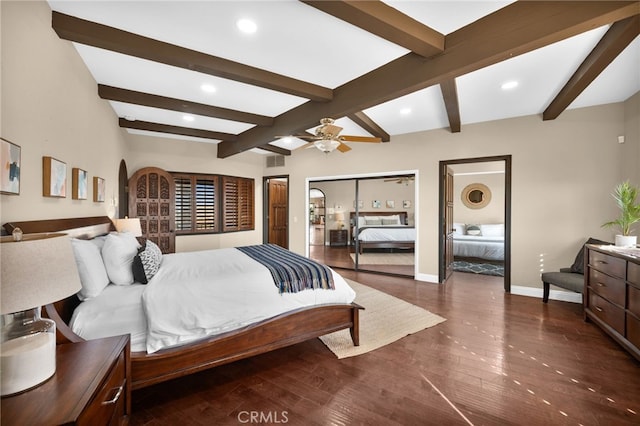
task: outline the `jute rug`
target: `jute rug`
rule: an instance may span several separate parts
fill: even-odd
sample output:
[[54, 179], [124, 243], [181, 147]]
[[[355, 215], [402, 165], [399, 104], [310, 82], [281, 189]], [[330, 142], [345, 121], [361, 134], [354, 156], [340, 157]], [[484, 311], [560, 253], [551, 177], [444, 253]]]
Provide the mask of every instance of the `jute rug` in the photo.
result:
[[359, 317], [360, 345], [354, 346], [348, 329], [339, 331], [320, 337], [323, 343], [340, 359], [359, 355], [376, 349], [396, 341], [406, 336], [436, 325], [446, 320], [445, 319], [424, 309], [382, 292], [351, 280], [346, 280], [357, 293], [355, 301], [366, 309], [360, 311]]
[[[363, 253], [358, 256], [358, 260], [361, 265], [367, 264], [386, 265], [414, 265], [415, 259], [415, 253]], [[350, 253], [351, 257], [355, 264], [355, 253]]]

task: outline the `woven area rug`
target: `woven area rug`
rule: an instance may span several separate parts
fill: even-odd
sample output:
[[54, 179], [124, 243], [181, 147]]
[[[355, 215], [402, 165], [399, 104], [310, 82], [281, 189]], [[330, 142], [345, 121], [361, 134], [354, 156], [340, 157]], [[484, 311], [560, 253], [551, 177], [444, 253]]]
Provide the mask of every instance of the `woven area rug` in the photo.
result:
[[504, 276], [504, 269], [503, 265], [499, 265], [480, 263], [475, 263], [464, 261], [454, 261], [452, 264], [453, 271], [472, 273], [487, 275], [498, 276]]
[[[366, 264], [387, 265], [414, 265], [415, 259], [415, 253], [363, 253], [358, 256], [359, 264], [362, 265]], [[350, 253], [351, 259], [355, 262], [355, 253]]]
[[348, 329], [339, 331], [320, 337], [321, 341], [340, 359], [360, 355], [392, 343], [406, 336], [436, 325], [446, 320], [445, 319], [424, 309], [382, 292], [351, 280], [346, 280], [357, 293], [355, 302], [366, 308], [359, 313], [360, 346], [354, 346]]

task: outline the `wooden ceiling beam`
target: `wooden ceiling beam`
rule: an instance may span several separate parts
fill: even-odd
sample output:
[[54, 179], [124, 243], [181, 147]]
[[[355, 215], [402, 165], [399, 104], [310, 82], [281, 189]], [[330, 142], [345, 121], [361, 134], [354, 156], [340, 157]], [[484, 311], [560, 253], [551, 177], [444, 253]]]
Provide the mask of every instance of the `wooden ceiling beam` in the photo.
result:
[[255, 124], [261, 126], [269, 126], [273, 124], [273, 118], [271, 117], [234, 110], [178, 99], [156, 95], [125, 89], [99, 84], [98, 87], [98, 95], [103, 99], [151, 107], [193, 114], [223, 119], [240, 122]]
[[237, 135], [225, 133], [199, 129], [156, 123], [138, 120], [128, 120], [123, 118], [119, 118], [119, 126], [122, 128], [128, 128], [156, 132], [203, 138], [224, 141], [236, 142], [237, 138]]
[[63, 39], [161, 63], [269, 89], [321, 102], [331, 101], [332, 97], [332, 90], [327, 88], [253, 67], [186, 48], [156, 40], [111, 27], [53, 11], [52, 16], [52, 27], [59, 37]]
[[364, 112], [360, 111], [346, 116], [353, 121], [373, 136], [381, 138], [382, 142], [390, 142], [390, 135], [376, 123], [368, 116]]
[[461, 121], [458, 98], [456, 81], [454, 78], [440, 83], [440, 87], [442, 94], [450, 126], [450, 130], [453, 134], [461, 131]]
[[320, 118], [345, 116], [431, 86], [548, 45], [570, 37], [638, 14], [640, 7], [638, 1], [558, 1], [536, 2], [515, 2], [446, 36], [445, 52], [428, 59], [411, 52], [334, 90], [334, 99], [327, 103], [308, 102], [276, 117], [272, 127], [257, 127], [241, 133], [236, 142], [223, 141], [218, 146], [218, 158], [225, 158], [260, 145], [266, 140], [273, 140], [276, 135], [289, 134], [292, 130], [313, 127]]
[[636, 16], [614, 23], [564, 86], [543, 113], [543, 120], [552, 120], [558, 117], [600, 74], [636, 37], [640, 32], [640, 17]]
[[419, 55], [427, 58], [443, 52], [445, 45], [445, 39], [444, 35], [404, 14], [392, 7], [380, 1], [354, 1], [300, 0], [304, 3], [358, 27], [409, 50]]

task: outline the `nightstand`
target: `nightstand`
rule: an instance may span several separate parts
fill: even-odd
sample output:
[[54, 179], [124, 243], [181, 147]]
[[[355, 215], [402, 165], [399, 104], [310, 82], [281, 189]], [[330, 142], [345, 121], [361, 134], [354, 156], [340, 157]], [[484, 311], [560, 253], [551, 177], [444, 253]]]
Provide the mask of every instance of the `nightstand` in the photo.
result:
[[56, 373], [47, 381], [34, 389], [12, 396], [1, 398], [1, 423], [9, 425], [56, 425], [60, 424], [91, 425], [109, 425], [126, 424], [131, 411], [130, 362], [130, 339], [128, 335], [57, 345], [56, 360]]
[[346, 229], [342, 229], [338, 230], [331, 230], [329, 231], [330, 241], [330, 246], [346, 246], [348, 237]]

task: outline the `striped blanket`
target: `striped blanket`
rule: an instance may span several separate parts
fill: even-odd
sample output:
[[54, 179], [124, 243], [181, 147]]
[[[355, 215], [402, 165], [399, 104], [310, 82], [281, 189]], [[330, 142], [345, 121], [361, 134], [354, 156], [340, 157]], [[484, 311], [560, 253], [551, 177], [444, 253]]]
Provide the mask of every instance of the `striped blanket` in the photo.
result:
[[280, 293], [288, 292], [295, 293], [307, 289], [335, 289], [331, 270], [326, 266], [273, 244], [266, 244], [250, 246], [238, 247], [236, 248], [268, 268]]

